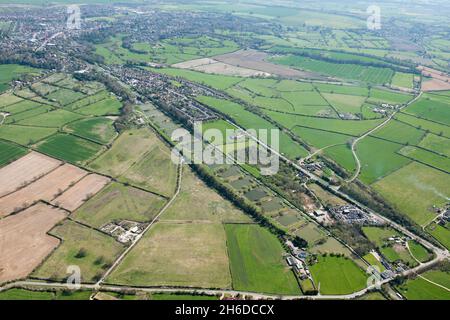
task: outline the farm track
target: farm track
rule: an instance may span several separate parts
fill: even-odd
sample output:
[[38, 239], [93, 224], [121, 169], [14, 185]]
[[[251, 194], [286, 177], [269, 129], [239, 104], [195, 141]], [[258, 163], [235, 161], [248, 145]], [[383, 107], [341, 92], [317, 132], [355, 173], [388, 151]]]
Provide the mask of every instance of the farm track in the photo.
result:
[[168, 209], [175, 200], [180, 192], [181, 188], [182, 178], [182, 169], [184, 160], [180, 155], [180, 162], [178, 166], [177, 185], [177, 189], [175, 193], [172, 197], [161, 210], [154, 218], [144, 230], [126, 250], [119, 256], [111, 266], [103, 275], [98, 281], [95, 285], [95, 288], [98, 288], [111, 273], [122, 261], [125, 257], [139, 242], [142, 238], [151, 228], [158, 220], [161, 215]]
[[356, 169], [353, 175], [350, 179], [346, 180], [347, 183], [350, 183], [357, 179], [361, 171], [361, 164], [360, 160], [357, 155], [356, 150], [356, 146], [358, 143], [360, 141], [386, 125], [393, 119], [396, 114], [416, 101], [422, 96], [422, 92], [419, 92], [421, 93], [414, 98], [414, 99], [409, 102], [403, 107], [399, 109], [394, 112], [383, 122], [374, 128], [370, 130], [361, 136], [354, 140], [351, 146], [352, 153], [356, 163]]

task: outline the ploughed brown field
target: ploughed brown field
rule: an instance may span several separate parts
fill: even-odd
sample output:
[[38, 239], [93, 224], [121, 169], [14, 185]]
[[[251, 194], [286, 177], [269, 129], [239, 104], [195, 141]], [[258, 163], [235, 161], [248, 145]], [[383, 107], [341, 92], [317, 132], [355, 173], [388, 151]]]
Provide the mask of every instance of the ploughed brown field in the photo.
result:
[[288, 66], [279, 65], [266, 61], [268, 54], [254, 50], [240, 50], [235, 52], [212, 57], [212, 59], [231, 65], [260, 71], [288, 78], [304, 78], [326, 80], [327, 78], [312, 72], [301, 71], [287, 67]]
[[213, 74], [216, 74], [232, 76], [247, 77], [251, 77], [255, 76], [262, 77], [270, 76], [270, 74], [266, 72], [244, 68], [237, 66], [221, 62], [208, 58], [200, 58], [202, 59], [197, 59], [183, 62], [171, 65], [176, 68], [187, 69]]
[[421, 71], [423, 76], [429, 77], [433, 78], [428, 80], [424, 79], [422, 83], [422, 91], [433, 91], [450, 90], [450, 76], [440, 71], [426, 67], [422, 67], [422, 66], [417, 68]]
[[90, 174], [81, 180], [61, 195], [52, 201], [52, 204], [63, 208], [69, 211], [75, 211], [79, 207], [86, 201], [91, 197], [97, 193], [110, 182], [109, 178], [95, 174]]
[[0, 197], [15, 191], [19, 188], [48, 173], [61, 165], [60, 161], [36, 152], [30, 152], [30, 153], [5, 167], [0, 169]]
[[87, 172], [75, 166], [68, 164], [59, 167], [36, 181], [17, 191], [0, 198], [0, 217], [6, 216], [21, 209], [25, 208], [40, 200], [51, 201], [67, 189], [72, 186], [85, 176], [87, 175]]
[[32, 272], [58, 245], [60, 240], [47, 234], [57, 223], [66, 217], [66, 213], [61, 210], [42, 203], [39, 203], [15, 215], [10, 216], [0, 220], [0, 283], [23, 278]]

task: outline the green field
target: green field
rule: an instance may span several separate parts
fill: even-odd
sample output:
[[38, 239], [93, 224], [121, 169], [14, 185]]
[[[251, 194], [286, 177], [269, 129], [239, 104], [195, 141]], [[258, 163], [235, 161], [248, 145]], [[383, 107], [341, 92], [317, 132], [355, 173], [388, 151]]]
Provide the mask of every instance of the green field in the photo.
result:
[[111, 148], [88, 165], [93, 169], [112, 176], [117, 177], [121, 175], [140, 159], [141, 159], [146, 152], [150, 148], [155, 144], [157, 138], [148, 128], [134, 129], [123, 132], [114, 142]]
[[15, 288], [14, 288], [1, 292], [0, 293], [0, 300], [63, 300], [89, 300], [92, 293], [91, 291], [37, 291]]
[[1, 64], [0, 67], [0, 93], [8, 89], [9, 87], [9, 83], [13, 80], [19, 78], [21, 75], [26, 74], [35, 74], [39, 73], [39, 70], [31, 67], [14, 64]]
[[318, 256], [318, 262], [309, 267], [317, 287], [320, 286], [320, 294], [331, 294], [340, 295], [349, 294], [362, 289], [366, 286], [367, 280], [367, 276], [361, 268], [353, 261], [348, 258], [327, 256]]
[[68, 276], [67, 271], [68, 266], [75, 265], [80, 266], [82, 282], [94, 282], [98, 280], [104, 272], [124, 249], [122, 245], [111, 237], [92, 229], [71, 221], [67, 221], [63, 224], [58, 226], [49, 233], [63, 239], [59, 246], [53, 253], [33, 274], [34, 277], [56, 280], [63, 280]]
[[287, 266], [283, 258], [283, 250], [277, 239], [267, 230], [255, 225], [226, 224], [225, 227], [233, 281], [233, 288], [237, 290], [283, 294], [300, 294], [300, 290], [293, 273]]
[[[246, 110], [240, 105], [229, 101], [208, 97], [199, 97], [198, 100], [229, 116], [239, 125], [247, 129], [253, 129], [257, 130], [264, 129], [275, 129], [275, 126], [270, 123], [266, 120]], [[279, 137], [280, 137], [279, 146], [280, 153], [285, 154], [287, 157], [292, 158], [302, 157], [306, 155], [306, 150], [294, 141], [288, 135], [281, 131]], [[270, 131], [268, 137], [270, 140]]]
[[335, 238], [331, 237], [324, 238], [324, 233], [322, 233], [322, 239], [326, 239], [327, 240], [323, 243], [320, 242], [316, 244], [311, 248], [311, 252], [317, 254], [321, 255], [322, 254], [339, 254], [350, 258], [351, 254], [350, 250], [337, 240]]
[[[16, 97], [17, 96], [11, 96], [13, 97], [20, 100], [14, 100], [10, 98], [7, 97], [5, 101], [5, 106], [1, 108], [2, 110], [7, 112], [13, 115], [32, 109], [36, 108], [36, 107], [40, 106], [40, 103], [34, 101], [26, 100], [22, 100]], [[1, 96], [2, 100], [5, 95], [4, 95]], [[10, 102], [15, 102], [11, 104], [10, 103]]]
[[391, 83], [393, 86], [405, 88], [413, 88], [413, 81], [414, 75], [410, 73], [408, 73], [396, 72], [393, 77]]
[[0, 140], [0, 167], [4, 166], [19, 158], [27, 153], [27, 150], [23, 148], [9, 143], [4, 141]]
[[297, 115], [293, 115], [270, 111], [263, 111], [269, 116], [278, 123], [287, 128], [292, 129], [297, 126], [308, 127], [308, 128], [319, 129], [348, 135], [359, 136], [380, 124], [380, 119], [372, 120], [347, 120], [331, 119], [310, 117]]
[[113, 116], [120, 115], [120, 111], [122, 107], [122, 103], [115, 98], [116, 97], [111, 97], [80, 108], [76, 111], [86, 115], [101, 116], [108, 116], [106, 115]]
[[43, 113], [32, 117], [28, 117], [25, 119], [18, 122], [19, 124], [26, 125], [58, 128], [70, 122], [83, 118], [83, 116], [78, 114], [61, 109], [50, 112]]
[[2, 110], [6, 107], [20, 102], [23, 101], [22, 99], [10, 93], [3, 93], [5, 94], [0, 94], [0, 109]]
[[161, 141], [157, 138], [152, 146], [148, 148], [148, 152], [136, 163], [123, 174], [120, 178], [121, 181], [128, 182], [150, 191], [165, 195], [168, 197], [174, 193], [176, 188], [177, 174], [177, 165], [172, 161], [169, 148]]
[[339, 78], [354, 80], [376, 84], [381, 84], [390, 83], [394, 73], [391, 69], [359, 65], [355, 64], [341, 64], [323, 61], [300, 56], [288, 55], [271, 59], [273, 62], [294, 67], [299, 69], [311, 71]]
[[52, 136], [38, 145], [37, 150], [54, 157], [73, 163], [81, 163], [88, 160], [98, 153], [102, 149], [101, 145], [91, 142], [90, 141], [67, 134], [61, 134], [57, 134]]
[[106, 280], [107, 283], [144, 286], [169, 286], [217, 288], [231, 288], [231, 278], [228, 261], [226, 237], [222, 224], [214, 223], [165, 223], [161, 222], [153, 226]]
[[450, 230], [448, 226], [446, 227], [433, 223], [432, 222], [426, 229], [429, 233], [448, 249], [450, 249]]
[[[423, 279], [419, 277], [408, 280], [404, 284], [399, 287], [400, 292], [409, 300], [450, 300], [450, 292]], [[439, 284], [447, 288], [450, 288], [450, 275], [448, 272], [436, 271], [428, 271], [422, 274], [422, 276], [429, 280]]]
[[73, 217], [76, 220], [96, 228], [99, 228], [106, 224], [114, 221], [129, 220], [139, 222], [149, 222], [158, 213], [166, 201], [162, 198], [150, 193], [132, 187], [128, 187], [118, 183], [112, 183], [92, 198], [74, 213]]
[[450, 196], [450, 180], [449, 175], [418, 163], [413, 162], [382, 179], [373, 185], [374, 189], [382, 195], [387, 201], [401, 212], [409, 216], [412, 220], [421, 225], [428, 223], [436, 216], [431, 210], [433, 204], [439, 207], [447, 203]]
[[87, 139], [93, 140], [99, 143], [104, 144], [108, 144], [116, 137], [117, 133], [113, 125], [114, 121], [108, 118], [102, 117], [94, 118], [85, 119], [71, 123], [65, 128], [70, 132]]
[[421, 98], [406, 108], [403, 112], [422, 118], [440, 123], [449, 126], [450, 124], [450, 98], [444, 97], [428, 94], [424, 94]]
[[371, 88], [367, 102], [374, 104], [388, 103], [396, 105], [401, 105], [406, 103], [413, 99], [413, 97], [411, 94], [407, 94], [398, 92], [391, 91], [372, 88]]
[[403, 122], [420, 129], [426, 130], [437, 135], [441, 135], [450, 138], [450, 127], [446, 125], [440, 124], [436, 122], [429, 121], [425, 119], [415, 117], [415, 116], [411, 115], [401, 112], [396, 115], [395, 118], [396, 119]]
[[201, 180], [186, 166], [184, 166], [182, 176], [182, 183], [179, 195], [161, 218], [162, 221], [188, 221], [211, 222], [219, 223], [226, 222], [248, 222], [252, 221], [248, 217], [235, 207], [228, 201], [211, 189]]
[[430, 260], [433, 256], [433, 254], [428, 251], [428, 250], [418, 243], [414, 241], [408, 241], [408, 245], [411, 252], [412, 256], [421, 262], [426, 262]]
[[84, 93], [74, 91], [69, 89], [62, 88], [58, 90], [51, 93], [46, 96], [46, 99], [57, 102], [58, 103], [63, 106], [65, 106], [72, 103], [85, 97]]
[[53, 300], [54, 296], [53, 292], [43, 291], [31, 291], [23, 289], [13, 288], [15, 289], [11, 289], [4, 291], [0, 292], [0, 300]]
[[430, 133], [428, 133], [420, 143], [419, 146], [426, 149], [430, 150], [443, 155], [450, 157], [450, 140], [447, 138]]
[[366, 183], [371, 184], [393, 172], [407, 165], [411, 161], [406, 158], [396, 153], [401, 147], [401, 145], [370, 137], [367, 137], [357, 144], [356, 148], [356, 152], [361, 162], [361, 172], [359, 176], [359, 179]]
[[425, 135], [425, 131], [416, 128], [403, 123], [399, 121], [391, 121], [386, 125], [372, 134], [371, 136], [380, 138], [401, 144], [407, 144], [414, 145], [418, 144]]
[[334, 146], [326, 149], [324, 152], [327, 156], [336, 162], [350, 173], [354, 171], [356, 168], [356, 164], [355, 159], [348, 145], [337, 145], [339, 146]]
[[239, 48], [237, 44], [230, 40], [217, 39], [207, 36], [177, 37], [161, 40], [153, 43], [139, 42], [133, 44], [133, 50], [129, 50], [123, 46], [123, 35], [118, 35], [111, 38], [107, 42], [96, 45], [96, 54], [102, 56], [106, 64], [121, 64], [127, 61], [160, 63], [169, 65], [184, 61], [221, 54], [237, 50]]
[[22, 145], [28, 145], [33, 144], [54, 134], [58, 131], [56, 128], [33, 127], [31, 126], [9, 125], [2, 125], [0, 128], [0, 138], [7, 140], [9, 140]]
[[[14, 124], [29, 120], [32, 122], [36, 117], [41, 116], [39, 115], [45, 116], [50, 113], [50, 111], [54, 110], [54, 108], [50, 106], [36, 103], [34, 103], [34, 107], [28, 109], [22, 112], [17, 112], [19, 113], [14, 114], [14, 110], [11, 116], [9, 116], [5, 119], [5, 123], [8, 124]], [[33, 121], [38, 125], [41, 126], [45, 126], [45, 123]], [[21, 103], [20, 103], [17, 105], [25, 105]], [[10, 107], [16, 107], [16, 105], [12, 106]]]
[[399, 151], [400, 154], [404, 156], [437, 169], [450, 174], [450, 160], [448, 157], [439, 155], [420, 148], [415, 147], [411, 146], [406, 146]]

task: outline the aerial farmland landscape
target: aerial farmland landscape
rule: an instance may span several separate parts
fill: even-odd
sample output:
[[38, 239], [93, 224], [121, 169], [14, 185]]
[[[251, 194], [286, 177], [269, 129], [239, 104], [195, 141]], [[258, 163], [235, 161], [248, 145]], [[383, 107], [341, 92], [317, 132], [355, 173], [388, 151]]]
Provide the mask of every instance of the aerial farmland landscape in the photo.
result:
[[[151, 0], [0, 0], [0, 300], [98, 300], [201, 301], [275, 301], [286, 300], [299, 305], [312, 300], [450, 300], [450, 2], [443, 0], [317, 1]], [[202, 314], [184, 307], [176, 315]]]

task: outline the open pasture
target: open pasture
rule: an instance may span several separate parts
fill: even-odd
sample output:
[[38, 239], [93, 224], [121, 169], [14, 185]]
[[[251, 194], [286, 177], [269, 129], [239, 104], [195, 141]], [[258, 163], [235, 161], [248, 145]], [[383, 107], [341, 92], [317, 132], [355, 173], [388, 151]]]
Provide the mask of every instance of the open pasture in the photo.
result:
[[94, 170], [97, 170], [105, 174], [117, 177], [121, 176], [124, 173], [144, 156], [148, 149], [153, 148], [158, 138], [147, 127], [142, 129], [134, 129], [123, 132], [115, 141], [110, 149], [97, 158], [88, 165]]
[[[20, 123], [29, 119], [31, 119], [30, 121], [41, 115], [45, 115], [44, 116], [54, 109], [54, 107], [48, 105], [44, 105], [36, 103], [33, 103], [32, 107], [28, 108], [31, 104], [27, 104], [27, 110], [19, 112], [15, 114], [13, 113], [5, 119], [5, 124], [13, 124]], [[44, 126], [46, 125], [41, 122], [37, 122], [37, 125]], [[13, 105], [8, 108], [16, 107], [17, 105]], [[20, 102], [18, 105], [22, 105]]]
[[450, 196], [450, 180], [449, 175], [416, 162], [413, 162], [382, 179], [374, 184], [373, 186], [387, 201], [401, 212], [405, 214], [418, 224], [423, 225], [430, 222], [435, 216], [431, 209], [433, 205], [440, 206], [445, 204]]
[[141, 160], [129, 168], [124, 174], [120, 176], [119, 180], [133, 184], [142, 188], [156, 193], [165, 195], [169, 197], [175, 192], [177, 177], [177, 165], [172, 162], [170, 150], [163, 142], [156, 138], [153, 145], [149, 148], [147, 153], [141, 158]]
[[[399, 291], [409, 300], [450, 300], [450, 292], [441, 287], [427, 281], [420, 277], [417, 277], [413, 279], [409, 279], [403, 284], [398, 287]], [[437, 283], [442, 286], [449, 288], [450, 286], [450, 275], [448, 272], [433, 270], [425, 272], [422, 276], [431, 281]]]
[[450, 127], [442, 124], [426, 120], [427, 119], [421, 119], [411, 115], [402, 112], [395, 115], [395, 119], [410, 125], [419, 129], [428, 130], [428, 131], [437, 135], [441, 135], [450, 138]]
[[65, 106], [72, 103], [85, 97], [84, 93], [74, 91], [69, 89], [61, 88], [60, 89], [52, 92], [46, 96], [47, 99], [51, 101], [56, 102], [62, 106]]
[[156, 215], [166, 202], [164, 199], [153, 194], [138, 189], [113, 182], [88, 201], [73, 214], [74, 219], [95, 228], [99, 228], [108, 223], [118, 220], [127, 220], [139, 222], [148, 222]]
[[231, 278], [227, 253], [227, 240], [222, 224], [186, 223], [166, 223], [160, 222], [155, 225], [141, 240], [125, 258], [107, 279], [106, 282], [127, 285], [165, 286], [173, 286], [214, 288], [231, 288]]
[[83, 118], [83, 116], [72, 112], [61, 109], [59, 109], [51, 112], [47, 112], [36, 115], [32, 117], [28, 117], [25, 119], [18, 122], [19, 124], [26, 125], [59, 128], [68, 123]]
[[394, 121], [389, 121], [389, 123], [371, 134], [371, 136], [376, 137], [397, 143], [402, 144], [416, 145], [421, 141], [425, 134], [425, 131], [416, 128], [399, 121]]
[[450, 174], [450, 160], [448, 157], [439, 155], [425, 150], [423, 149], [411, 146], [406, 146], [399, 151], [400, 154], [404, 156], [437, 169]]
[[444, 246], [448, 249], [450, 249], [450, 229], [448, 225], [448, 223], [445, 227], [435, 223], [431, 223], [426, 229], [427, 231]]
[[33, 144], [42, 140], [57, 132], [57, 128], [51, 128], [37, 127], [17, 125], [0, 125], [0, 138], [14, 142], [21, 145], [26, 146]]
[[402, 146], [394, 143], [370, 137], [367, 137], [357, 144], [356, 152], [361, 162], [361, 171], [359, 178], [364, 182], [370, 184], [407, 165], [411, 161], [406, 158], [396, 153], [401, 149]]
[[[33, 109], [39, 107], [41, 104], [37, 102], [29, 100], [23, 100], [15, 96], [11, 96], [19, 100], [14, 100], [15, 102], [11, 104], [8, 104], [0, 109], [12, 115], [15, 115], [19, 113]], [[10, 102], [14, 101], [11, 99], [7, 99], [6, 102], [10, 101]]]
[[225, 228], [227, 236], [228, 253], [230, 258], [230, 265], [233, 282], [233, 289], [237, 290], [272, 293], [279, 294], [300, 294], [300, 290], [292, 270], [288, 267], [283, 258], [284, 250], [276, 237], [267, 230], [257, 225], [245, 224], [226, 224]]
[[292, 130], [296, 125], [316, 129], [320, 129], [333, 132], [355, 136], [359, 136], [368, 131], [372, 128], [377, 126], [382, 121], [378, 120], [343, 120], [335, 119], [317, 118], [298, 115], [292, 115], [269, 111], [263, 111], [270, 117], [281, 125]]
[[344, 257], [323, 256], [319, 256], [317, 261], [314, 265], [310, 266], [310, 270], [317, 287], [320, 287], [320, 294], [327, 294], [342, 295], [349, 294], [362, 289], [366, 286], [367, 278], [368, 277], [365, 273], [355, 262], [348, 258]]
[[104, 90], [95, 94], [87, 96], [68, 105], [64, 106], [65, 109], [70, 110], [77, 110], [81, 108], [89, 106], [104, 100], [107, 99], [111, 98], [111, 93], [105, 90]]
[[73, 265], [79, 266], [81, 271], [81, 283], [91, 283], [97, 281], [105, 271], [124, 249], [122, 245], [113, 238], [93, 229], [81, 225], [67, 219], [63, 224], [58, 226], [50, 231], [50, 235], [55, 236], [63, 240], [59, 246], [31, 276], [46, 279], [50, 279], [54, 281], [62, 281], [68, 277], [67, 268]]
[[183, 167], [183, 173], [181, 190], [179, 195], [161, 218], [161, 221], [177, 221], [182, 220], [187, 221], [218, 222], [249, 222], [250, 220], [246, 215], [236, 208], [228, 201], [212, 190], [187, 167]]
[[444, 137], [436, 135], [432, 133], [428, 133], [422, 140], [419, 145], [421, 147], [435, 152], [445, 156], [450, 157], [450, 142], [449, 138]]
[[413, 81], [414, 75], [410, 73], [395, 72], [395, 73], [391, 81], [391, 85], [395, 87], [411, 89], [413, 88]]
[[410, 240], [408, 243], [409, 249], [413, 257], [423, 263], [429, 261], [433, 256], [433, 254], [417, 242], [416, 241]]
[[75, 122], [73, 122], [64, 129], [74, 134], [90, 140], [93, 140], [99, 143], [104, 144], [108, 144], [116, 137], [117, 133], [113, 125], [114, 120], [104, 117], [98, 117], [94, 118], [83, 119]]
[[444, 125], [449, 126], [450, 124], [450, 98], [442, 97], [435, 95], [426, 94], [415, 102], [406, 108], [403, 112], [411, 114], [419, 118], [423, 118], [432, 121], [444, 124]]
[[10, 93], [3, 93], [5, 94], [0, 94], [0, 110], [3, 110], [4, 108], [9, 106], [20, 102], [24, 100]]
[[120, 115], [120, 109], [122, 108], [122, 104], [117, 98], [113, 96], [114, 97], [107, 98], [86, 106], [80, 107], [82, 108], [77, 109], [77, 112], [87, 115], [98, 116], [115, 116]]

